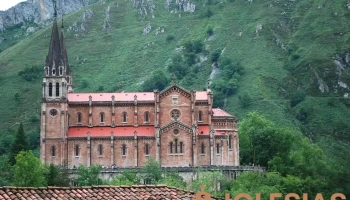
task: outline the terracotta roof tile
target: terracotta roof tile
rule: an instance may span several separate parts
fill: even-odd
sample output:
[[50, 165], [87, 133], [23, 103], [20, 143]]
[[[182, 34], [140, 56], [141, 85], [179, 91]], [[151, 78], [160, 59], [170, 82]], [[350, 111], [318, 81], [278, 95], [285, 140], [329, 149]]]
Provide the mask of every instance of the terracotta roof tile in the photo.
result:
[[85, 127], [70, 127], [68, 131], [68, 137], [87, 137], [87, 133], [89, 132], [90, 133], [90, 137], [109, 137], [111, 136], [111, 132], [113, 132], [115, 137], [122, 136], [134, 136], [134, 132], [136, 131], [137, 132], [137, 136], [146, 136], [150, 137], [154, 136], [155, 132], [155, 130], [154, 126], [140, 126], [136, 127], [132, 126], [126, 127], [127, 126], [123, 127], [91, 127], [93, 128]]
[[[104, 199], [115, 200], [136, 200], [138, 199], [143, 200], [152, 199], [159, 200], [164, 199], [179, 200], [194, 199], [194, 192], [184, 190], [173, 187], [169, 187], [162, 185], [141, 185], [139, 186], [104, 186], [82, 187], [61, 188], [57, 187], [51, 188], [42, 188], [44, 187], [36, 188], [14, 188], [0, 187], [0, 199], [31, 199], [36, 200], [43, 199], [47, 200], [56, 199], [68, 200], [73, 199], [94, 200], [99, 199], [106, 200]], [[214, 200], [215, 198], [211, 198]]]
[[[138, 102], [139, 101], [154, 101], [154, 93], [152, 92], [121, 92], [117, 93], [69, 93], [68, 96], [68, 101], [73, 103], [80, 102], [88, 102], [89, 100], [89, 96], [91, 96], [93, 102], [111, 102], [112, 100], [112, 96], [114, 96], [116, 102], [132, 102], [134, 101], [134, 97], [136, 94]], [[208, 96], [206, 91], [197, 91], [196, 94], [196, 100], [199, 101], [208, 100]]]
[[212, 109], [213, 113], [213, 116], [216, 117], [233, 117], [232, 115], [223, 110], [219, 108], [214, 108]]

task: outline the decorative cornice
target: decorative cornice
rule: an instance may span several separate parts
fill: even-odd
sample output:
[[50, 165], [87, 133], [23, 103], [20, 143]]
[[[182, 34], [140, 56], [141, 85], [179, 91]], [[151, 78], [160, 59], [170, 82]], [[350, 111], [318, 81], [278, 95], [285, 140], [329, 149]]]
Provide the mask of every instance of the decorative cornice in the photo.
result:
[[177, 121], [173, 121], [168, 124], [160, 128], [160, 129], [159, 133], [161, 134], [176, 126], [176, 127], [180, 127], [179, 128], [184, 130], [189, 133], [193, 133], [192, 129], [193, 128], [181, 122]]
[[191, 95], [190, 91], [187, 90], [183, 88], [175, 83], [166, 88], [162, 91], [160, 92], [159, 97], [161, 98], [168, 95], [169, 94], [171, 89], [173, 88], [177, 88], [174, 90], [178, 89], [176, 90], [180, 90], [180, 94], [181, 93], [188, 98], [191, 98]]

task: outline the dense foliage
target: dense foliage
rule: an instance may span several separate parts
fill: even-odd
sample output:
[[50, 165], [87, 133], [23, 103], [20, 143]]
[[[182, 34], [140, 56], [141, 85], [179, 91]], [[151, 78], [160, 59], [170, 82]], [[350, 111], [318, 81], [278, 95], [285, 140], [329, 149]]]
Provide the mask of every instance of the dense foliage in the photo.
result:
[[[240, 128], [242, 132], [242, 164], [268, 165], [269, 170], [279, 172], [259, 177], [255, 174], [246, 174], [258, 180], [256, 188], [269, 190], [286, 184], [267, 184], [264, 180], [274, 183], [289, 177], [296, 184], [287, 184], [301, 192], [301, 185], [305, 185], [302, 190], [313, 191], [327, 187], [324, 191], [336, 190], [344, 193], [348, 192], [350, 176], [348, 155], [350, 151], [350, 118], [349, 83], [349, 58], [350, 40], [349, 10], [347, 1], [275, 1], [263, 0], [255, 1], [233, 0], [224, 1], [212, 0], [202, 1], [194, 0], [197, 9], [192, 13], [173, 12], [174, 8], [164, 8], [164, 1], [154, 0], [154, 9], [152, 15], [141, 16], [130, 1], [118, 1], [106, 0], [104, 4], [97, 3], [65, 17], [66, 28], [70, 27], [66, 35], [66, 42], [74, 79], [75, 92], [98, 91], [133, 91], [161, 89], [169, 84], [169, 78], [176, 74], [179, 84], [187, 89], [204, 90], [209, 79], [215, 100], [215, 105], [228, 111], [243, 121], [249, 112], [257, 111], [265, 116], [249, 116], [246, 122]], [[34, 155], [38, 155], [39, 141], [39, 125], [37, 113], [40, 109], [41, 87], [39, 70], [23, 65], [28, 62], [32, 66], [42, 66], [48, 49], [50, 32], [50, 25], [26, 38], [24, 29], [14, 28], [0, 33], [5, 39], [1, 42], [0, 63], [2, 71], [0, 78], [2, 89], [0, 96], [0, 168], [8, 169], [7, 160], [15, 157], [16, 153], [11, 153], [10, 147], [15, 138], [17, 124], [23, 122]], [[0, 181], [4, 184], [11, 184], [12, 170], [5, 171], [0, 170]], [[102, 30], [101, 24], [105, 22], [107, 6], [111, 8], [109, 18], [112, 23], [108, 30]], [[90, 8], [93, 12], [91, 19], [82, 20], [83, 13]], [[152, 26], [151, 33], [144, 35], [140, 33], [148, 23]], [[156, 34], [157, 27], [164, 27], [165, 34]], [[243, 183], [238, 188], [253, 192]], [[287, 145], [293, 137], [292, 145]]]

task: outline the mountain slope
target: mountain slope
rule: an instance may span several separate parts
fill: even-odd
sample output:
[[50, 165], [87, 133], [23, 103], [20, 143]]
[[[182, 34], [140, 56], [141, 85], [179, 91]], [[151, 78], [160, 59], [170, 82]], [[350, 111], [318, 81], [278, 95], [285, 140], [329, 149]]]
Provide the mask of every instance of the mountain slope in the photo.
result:
[[[130, 91], [141, 90], [143, 82], [150, 78], [154, 71], [161, 70], [172, 76], [173, 72], [168, 68], [174, 64], [175, 58], [190, 59], [179, 63], [189, 63], [186, 69], [187, 73], [179, 79], [181, 85], [189, 89], [204, 89], [208, 79], [213, 76], [212, 83], [217, 100], [225, 99], [219, 106], [243, 119], [249, 111], [258, 111], [280, 125], [300, 130], [314, 141], [318, 141], [331, 156], [339, 146], [343, 151], [333, 159], [345, 159], [341, 156], [349, 154], [350, 124], [345, 120], [350, 118], [348, 93], [350, 81], [349, 70], [350, 63], [349, 44], [350, 37], [348, 20], [350, 12], [345, 1], [269, 1], [265, 0], [257, 1], [232, 0], [228, 1], [209, 0], [205, 1], [122, 1], [102, 0], [66, 16], [64, 20], [68, 51], [76, 92], [89, 91]], [[1, 89], [0, 98], [0, 128], [3, 134], [12, 132], [11, 128], [17, 123], [24, 122], [34, 141], [38, 134], [41, 88], [41, 75], [36, 75], [42, 68], [48, 49], [51, 26], [35, 33], [0, 53], [0, 65], [2, 72], [0, 76]], [[224, 57], [243, 68], [243, 72], [229, 80], [239, 80], [235, 83], [237, 88], [229, 93], [219, 91], [218, 86], [223, 77]], [[183, 47], [190, 44], [204, 45], [198, 52], [188, 52]], [[214, 64], [211, 57], [216, 51], [220, 52], [220, 60]], [[26, 69], [34, 78], [23, 77], [17, 74]], [[241, 97], [248, 95], [250, 104], [243, 107]], [[325, 143], [325, 137], [332, 145]]]

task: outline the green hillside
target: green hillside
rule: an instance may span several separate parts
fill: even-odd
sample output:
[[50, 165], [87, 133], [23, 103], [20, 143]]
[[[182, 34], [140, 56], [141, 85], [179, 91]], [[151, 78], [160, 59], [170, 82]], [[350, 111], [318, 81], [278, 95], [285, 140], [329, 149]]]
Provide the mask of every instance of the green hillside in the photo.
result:
[[[306, 0], [300, 1], [238, 0], [218, 1], [220, 0], [194, 1], [195, 11], [191, 13], [180, 11], [174, 12], [179, 6], [174, 3], [165, 9], [165, 1], [156, 0], [146, 2], [143, 8], [135, 8], [132, 1], [105, 0], [98, 2], [65, 17], [64, 21], [68, 54], [72, 68], [75, 92], [94, 91], [137, 91], [146, 87], [143, 83], [151, 78], [154, 71], [161, 70], [170, 78], [174, 73], [178, 76], [180, 85], [186, 88], [200, 90], [205, 89], [214, 65], [218, 65], [212, 84], [217, 104], [242, 120], [250, 111], [256, 111], [279, 125], [300, 130], [313, 141], [320, 143], [329, 156], [329, 162], [337, 162], [342, 170], [350, 164], [347, 157], [350, 152], [350, 100], [343, 96], [349, 93], [350, 77], [350, 40], [350, 10], [344, 1]], [[39, 134], [39, 119], [42, 81], [40, 71], [43, 67], [49, 44], [51, 25], [7, 48], [0, 53], [0, 64], [1, 70], [0, 115], [1, 145], [0, 152], [11, 141], [14, 129], [18, 123], [23, 122], [30, 137], [33, 148], [37, 147]], [[148, 24], [152, 27], [148, 34], [143, 34], [143, 30]], [[148, 14], [140, 14], [140, 10], [146, 10]]]

